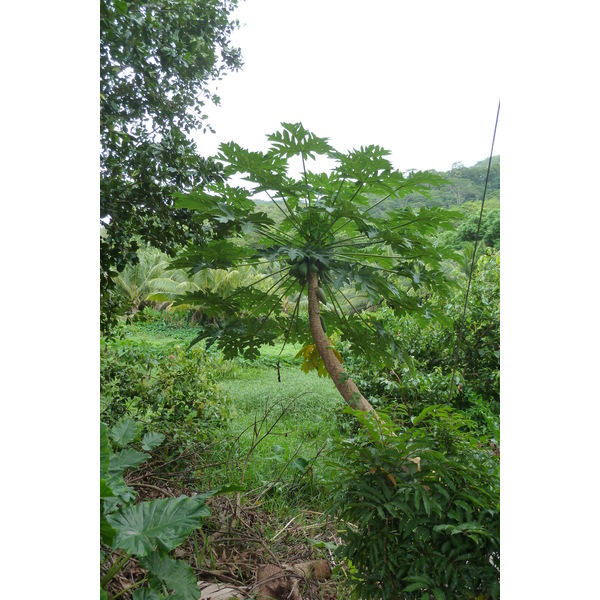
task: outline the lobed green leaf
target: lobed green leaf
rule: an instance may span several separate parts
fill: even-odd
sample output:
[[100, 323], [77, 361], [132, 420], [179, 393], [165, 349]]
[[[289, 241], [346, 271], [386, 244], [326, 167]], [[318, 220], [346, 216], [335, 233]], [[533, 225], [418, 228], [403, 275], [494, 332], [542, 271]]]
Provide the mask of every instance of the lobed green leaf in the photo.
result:
[[183, 542], [193, 530], [201, 527], [204, 518], [210, 514], [210, 510], [205, 506], [203, 498], [181, 496], [175, 499], [160, 499], [125, 507], [112, 514], [107, 515], [107, 519], [117, 532], [114, 542], [114, 547], [121, 548], [130, 553], [142, 557], [147, 556], [157, 548], [161, 551], [168, 552]]

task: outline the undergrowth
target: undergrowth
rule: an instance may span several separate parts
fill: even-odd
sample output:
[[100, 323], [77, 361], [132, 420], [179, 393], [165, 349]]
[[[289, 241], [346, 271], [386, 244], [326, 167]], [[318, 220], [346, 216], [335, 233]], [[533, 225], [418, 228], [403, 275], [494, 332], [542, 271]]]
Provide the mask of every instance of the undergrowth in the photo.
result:
[[[125, 482], [141, 491], [164, 490], [167, 497], [177, 490], [208, 490], [237, 485], [234, 497], [212, 499], [216, 511], [184, 545], [184, 558], [194, 566], [197, 579], [207, 569], [217, 571], [225, 553], [238, 568], [243, 562], [241, 548], [249, 544], [261, 555], [251, 559], [263, 564], [283, 555], [305, 559], [322, 556], [335, 566], [333, 581], [320, 587], [327, 599], [342, 598], [496, 598], [498, 454], [499, 438], [497, 403], [481, 397], [481, 389], [466, 382], [451, 413], [448, 406], [426, 412], [444, 396], [449, 376], [427, 362], [415, 351], [440, 338], [433, 331], [413, 347], [414, 359], [381, 373], [343, 347], [346, 367], [369, 394], [378, 411], [391, 414], [397, 430], [396, 440], [366, 438], [355, 415], [350, 415], [331, 380], [300, 371], [299, 345], [263, 347], [259, 360], [224, 360], [219, 351], [200, 345], [185, 351], [198, 329], [149, 313], [150, 318], [124, 326], [119, 335], [101, 345], [101, 419], [112, 429], [132, 417], [144, 429], [165, 437], [150, 462], [125, 475]], [[387, 320], [388, 328], [397, 324], [386, 309], [370, 318]], [[238, 540], [219, 547], [213, 536]], [[252, 575], [251, 565], [239, 578], [246, 583]], [[411, 453], [421, 459], [419, 464], [404, 460]], [[493, 362], [484, 365], [494, 377]], [[343, 526], [336, 518], [360, 527]]]

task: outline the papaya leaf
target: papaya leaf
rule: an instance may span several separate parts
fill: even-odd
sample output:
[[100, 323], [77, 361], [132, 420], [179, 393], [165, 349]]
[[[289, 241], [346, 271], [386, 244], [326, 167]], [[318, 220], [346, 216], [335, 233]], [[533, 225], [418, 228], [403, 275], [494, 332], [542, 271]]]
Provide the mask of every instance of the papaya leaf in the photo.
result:
[[282, 131], [267, 136], [267, 139], [273, 143], [274, 155], [287, 158], [297, 155], [303, 155], [314, 159], [316, 155], [328, 155], [332, 152], [332, 148], [328, 143], [327, 139], [318, 137], [305, 129], [301, 123], [282, 123]]
[[[169, 269], [186, 269], [192, 275], [204, 269], [226, 269], [235, 265], [238, 261], [245, 260], [249, 260], [257, 257], [257, 252], [249, 248], [240, 246], [227, 239], [214, 239], [202, 244], [188, 249], [179, 254], [177, 258], [171, 261]], [[248, 218], [244, 218], [244, 222], [248, 222]]]
[[210, 514], [210, 510], [206, 507], [202, 498], [181, 496], [177, 498], [162, 499], [145, 502], [132, 506], [123, 507], [114, 513], [107, 516], [109, 523], [116, 529], [117, 533], [114, 542], [114, 547], [121, 548], [127, 552], [142, 557], [147, 556], [157, 548], [161, 551], [168, 552], [183, 542], [193, 530], [201, 527], [203, 518]]
[[[328, 375], [325, 365], [317, 349], [315, 344], [308, 344], [301, 349], [294, 358], [298, 358], [302, 357], [303, 361], [301, 365], [301, 370], [307, 374], [313, 370], [317, 370], [318, 377], [327, 377]], [[339, 352], [335, 348], [330, 339], [330, 348], [341, 363], [343, 359]]]
[[350, 375], [346, 372], [342, 372], [339, 377], [338, 383], [341, 385], [342, 384], [350, 378]]
[[[310, 264], [326, 294], [327, 305], [332, 308], [327, 317], [356, 352], [373, 358], [377, 366], [390, 367], [402, 360], [397, 339], [358, 311], [364, 306], [352, 303], [355, 296], [375, 307], [385, 303], [398, 314], [412, 310], [428, 322], [435, 313], [425, 304], [430, 290], [446, 292], [450, 287], [443, 262], [452, 254], [432, 239], [440, 230], [455, 227], [455, 214], [438, 208], [390, 208], [382, 203], [389, 199], [392, 206], [402, 205], [399, 200], [408, 194], [430, 195], [431, 189], [447, 182], [432, 172], [403, 173], [393, 168], [389, 151], [375, 144], [347, 152], [337, 152], [326, 139], [316, 136], [299, 123], [282, 123], [280, 130], [267, 136], [271, 146], [267, 152], [246, 150], [233, 142], [221, 144], [217, 160], [224, 163], [224, 177], [239, 174], [254, 185], [249, 191], [215, 180], [187, 194], [176, 194], [176, 206], [193, 209], [212, 234], [211, 240], [182, 252], [172, 265], [193, 273], [210, 268], [229, 268], [268, 262], [273, 285], [267, 293], [254, 288], [255, 282], [224, 297], [217, 293], [195, 292], [180, 297], [176, 304], [191, 304], [220, 322], [214, 327], [206, 326], [189, 346], [205, 338], [207, 347], [216, 343], [227, 359], [242, 355], [249, 360], [258, 357], [260, 345], [271, 344], [289, 328], [289, 308], [296, 293], [301, 290]], [[273, 201], [272, 207], [284, 217], [277, 225], [254, 206], [253, 198], [266, 195]], [[324, 154], [337, 164], [329, 173], [312, 173], [305, 160]], [[302, 370], [325, 374], [324, 367], [312, 352], [303, 353]], [[295, 329], [286, 335], [307, 344], [308, 326], [297, 313]], [[300, 158], [303, 171], [297, 176], [291, 175], [292, 160]]]

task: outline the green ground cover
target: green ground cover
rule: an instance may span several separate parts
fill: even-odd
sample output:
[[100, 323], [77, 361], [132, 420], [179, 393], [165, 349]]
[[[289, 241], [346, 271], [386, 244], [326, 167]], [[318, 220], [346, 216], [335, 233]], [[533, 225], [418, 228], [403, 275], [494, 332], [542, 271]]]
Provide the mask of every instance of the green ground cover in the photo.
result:
[[[354, 597], [352, 588], [362, 597], [386, 597], [423, 598], [425, 590], [453, 592], [453, 597], [497, 599], [499, 506], [496, 395], [481, 383], [494, 382], [495, 364], [481, 361], [496, 348], [495, 313], [477, 312], [475, 322], [487, 324], [473, 342], [467, 335], [464, 347], [475, 377], [465, 370], [464, 387], [453, 402], [439, 405], [440, 390], [446, 391], [448, 373], [439, 366], [450, 348], [443, 328], [424, 329], [409, 319], [398, 319], [382, 308], [377, 317], [396, 333], [400, 331], [413, 356], [411, 366], [399, 365], [390, 374], [378, 369], [340, 345], [346, 367], [377, 404], [382, 418], [393, 408], [396, 435], [393, 443], [373, 429], [367, 438], [350, 416], [331, 379], [301, 371], [300, 345], [263, 346], [258, 360], [225, 360], [219, 350], [202, 342], [186, 350], [200, 327], [168, 314], [149, 313], [121, 326], [118, 337], [103, 342], [101, 416], [110, 431], [123, 431], [127, 417], [139, 424], [139, 435], [132, 448], [113, 447], [113, 470], [122, 466], [124, 482], [137, 494], [133, 510], [141, 511], [146, 503], [224, 489], [206, 503], [211, 512], [198, 531], [178, 548], [182, 560], [196, 569], [195, 578], [235, 565], [239, 584], [255, 581], [256, 565], [282, 562], [293, 564], [318, 557], [339, 566], [331, 580], [311, 583], [313, 596], [329, 600]], [[153, 436], [164, 439], [139, 466], [139, 444]], [[340, 527], [339, 515], [346, 522], [361, 525], [360, 533]], [[110, 591], [120, 593], [122, 588], [111, 580]], [[474, 298], [488, 288], [475, 285]], [[390, 544], [389, 530], [397, 532]], [[328, 510], [335, 508], [334, 520]]]
[[[338, 433], [336, 414], [345, 405], [330, 379], [319, 378], [315, 372], [307, 374], [301, 372], [298, 366], [282, 366], [280, 370], [281, 381], [279, 383], [276, 369], [269, 367], [245, 367], [240, 370], [235, 378], [222, 381], [221, 386], [233, 401], [233, 418], [221, 441], [229, 447], [228, 454], [236, 458], [239, 464], [243, 461], [254, 441], [272, 427], [270, 433], [253, 451], [245, 475], [245, 483], [252, 488], [270, 484], [280, 476], [277, 487], [281, 488], [285, 483], [292, 483], [304, 474], [304, 460], [311, 464], [311, 481], [319, 480], [323, 469], [321, 461], [314, 459], [322, 456], [329, 439], [337, 437]], [[283, 468], [289, 464], [286, 473], [279, 475]], [[255, 423], [260, 430], [255, 435]], [[232, 440], [238, 440], [232, 448]]]
[[[229, 482], [243, 482], [249, 492], [267, 490], [264, 499], [274, 501], [274, 508], [283, 500], [277, 492], [282, 492], [286, 502], [294, 501], [284, 491], [304, 489], [306, 485], [315, 486], [324, 476], [324, 460], [328, 441], [339, 436], [337, 416], [345, 405], [330, 378], [319, 377], [315, 371], [305, 373], [300, 370], [301, 359], [294, 358], [300, 349], [299, 344], [281, 344], [261, 347], [261, 357], [255, 361], [248, 361], [241, 358], [226, 362], [218, 350], [211, 348], [205, 354], [214, 359], [212, 366], [221, 395], [229, 399], [228, 410], [229, 418], [225, 424], [211, 432], [211, 443], [205, 457], [211, 468], [202, 475], [204, 487]], [[146, 346], [161, 354], [175, 352], [178, 357], [196, 335], [199, 328], [175, 322], [162, 321], [136, 321], [122, 328], [123, 343]], [[316, 486], [309, 495], [317, 499], [318, 493]], [[196, 348], [204, 350], [205, 343], [201, 342]]]

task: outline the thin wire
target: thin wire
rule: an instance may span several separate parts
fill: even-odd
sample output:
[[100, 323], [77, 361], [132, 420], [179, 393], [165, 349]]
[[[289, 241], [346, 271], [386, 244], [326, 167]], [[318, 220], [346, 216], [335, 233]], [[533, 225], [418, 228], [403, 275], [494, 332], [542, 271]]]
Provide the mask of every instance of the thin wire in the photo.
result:
[[477, 246], [479, 239], [479, 235], [482, 218], [487, 187], [491, 165], [494, 145], [497, 127], [500, 108], [500, 102], [499, 100], [493, 137], [485, 183], [481, 207], [474, 246], [473, 253], [465, 299], [461, 324], [459, 329], [453, 370], [450, 388], [449, 398], [448, 402], [451, 402], [455, 376], [459, 354], [460, 344], [464, 326], [467, 304], [476, 256]]

